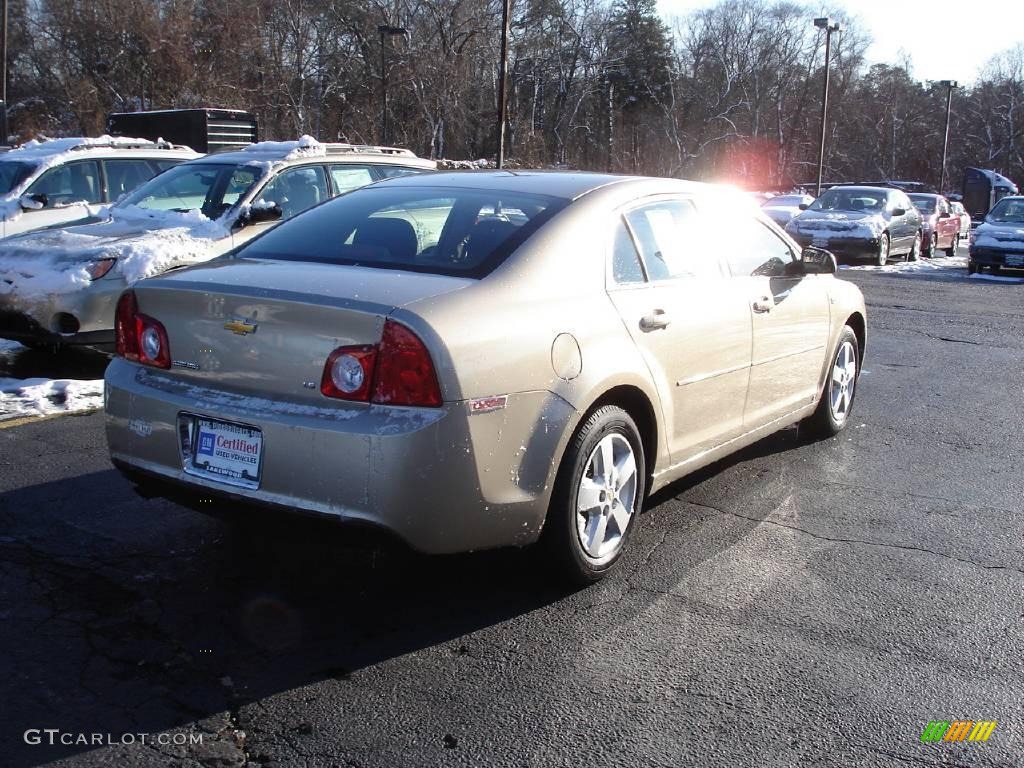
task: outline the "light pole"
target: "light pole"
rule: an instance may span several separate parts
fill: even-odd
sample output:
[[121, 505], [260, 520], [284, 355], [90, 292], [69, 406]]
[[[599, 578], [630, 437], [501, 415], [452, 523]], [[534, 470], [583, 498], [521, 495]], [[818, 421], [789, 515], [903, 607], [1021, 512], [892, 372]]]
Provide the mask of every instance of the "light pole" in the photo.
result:
[[407, 30], [401, 27], [384, 24], [378, 26], [378, 31], [380, 35], [381, 55], [381, 108], [382, 112], [381, 121], [381, 144], [386, 145], [388, 141], [388, 90], [386, 60], [386, 48], [385, 41], [387, 37], [407, 34]]
[[817, 184], [816, 189], [816, 196], [820, 196], [822, 183], [825, 147], [827, 109], [830, 75], [830, 58], [831, 36], [832, 32], [839, 32], [841, 28], [840, 22], [833, 22], [830, 17], [820, 17], [814, 19], [814, 27], [824, 29], [826, 34], [825, 52], [824, 82], [821, 115], [821, 127]]
[[945, 80], [938, 83], [947, 88], [947, 98], [944, 137], [941, 160], [940, 183], [938, 191], [939, 194], [945, 194], [946, 165], [951, 109], [952, 91], [958, 87], [958, 82], [953, 80]]
[[498, 95], [498, 114], [497, 121], [498, 143], [496, 165], [498, 169], [503, 168], [505, 152], [505, 130], [507, 118], [507, 109], [506, 92], [508, 47], [510, 18], [510, 0], [503, 0], [502, 7], [502, 27], [500, 51]]
[[0, 134], [0, 145], [8, 145], [7, 101], [6, 98], [7, 80], [8, 0], [2, 0], [2, 8], [0, 8]]

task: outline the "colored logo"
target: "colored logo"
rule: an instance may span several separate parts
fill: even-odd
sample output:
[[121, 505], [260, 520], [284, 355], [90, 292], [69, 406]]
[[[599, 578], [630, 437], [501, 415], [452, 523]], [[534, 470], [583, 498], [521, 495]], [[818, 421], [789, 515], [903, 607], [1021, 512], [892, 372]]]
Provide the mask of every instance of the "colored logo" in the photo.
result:
[[255, 320], [250, 320], [240, 317], [234, 317], [222, 326], [234, 334], [243, 335], [249, 334], [255, 332], [257, 328], [257, 324]]
[[987, 741], [997, 725], [997, 721], [932, 721], [926, 727], [920, 738], [921, 742], [955, 741], [960, 742], [964, 741], [979, 742]]
[[211, 433], [200, 432], [198, 452], [200, 454], [214, 455], [215, 435]]

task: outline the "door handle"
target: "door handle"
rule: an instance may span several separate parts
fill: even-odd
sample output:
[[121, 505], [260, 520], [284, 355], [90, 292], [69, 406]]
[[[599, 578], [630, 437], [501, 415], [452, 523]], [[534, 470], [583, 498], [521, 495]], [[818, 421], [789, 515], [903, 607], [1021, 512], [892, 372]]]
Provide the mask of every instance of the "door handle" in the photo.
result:
[[752, 308], [755, 313], [765, 313], [770, 312], [774, 305], [774, 303], [770, 297], [766, 296], [762, 296], [752, 302]]
[[646, 332], [665, 328], [670, 324], [671, 320], [670, 316], [662, 309], [654, 309], [652, 312], [642, 317], [639, 324], [641, 329]]

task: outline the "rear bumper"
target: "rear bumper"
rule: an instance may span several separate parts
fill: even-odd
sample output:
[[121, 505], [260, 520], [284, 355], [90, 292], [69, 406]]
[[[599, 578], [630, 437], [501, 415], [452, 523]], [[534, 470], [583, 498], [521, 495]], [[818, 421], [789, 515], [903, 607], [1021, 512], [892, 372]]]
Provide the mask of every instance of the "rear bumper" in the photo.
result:
[[[447, 403], [439, 409], [401, 408], [339, 403], [325, 399], [323, 407], [237, 396], [184, 383], [170, 375], [116, 359], [107, 368], [105, 392], [106, 430], [112, 461], [131, 478], [142, 473], [199, 496], [228, 496], [282, 509], [298, 510], [348, 521], [360, 521], [389, 529], [414, 549], [428, 553], [446, 553], [532, 543], [539, 535], [549, 501], [556, 460], [565, 433], [577, 416], [571, 405], [546, 391], [510, 395], [506, 409], [472, 414], [465, 402]], [[258, 427], [264, 440], [259, 487], [239, 487], [184, 471], [187, 459], [178, 423], [185, 413]]]

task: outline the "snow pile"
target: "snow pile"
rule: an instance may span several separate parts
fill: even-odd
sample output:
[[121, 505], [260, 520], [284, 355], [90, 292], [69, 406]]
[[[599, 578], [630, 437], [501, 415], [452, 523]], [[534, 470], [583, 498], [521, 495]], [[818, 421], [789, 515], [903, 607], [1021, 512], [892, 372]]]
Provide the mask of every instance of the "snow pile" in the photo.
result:
[[24, 349], [23, 345], [22, 345], [17, 342], [0, 338], [0, 358], [17, 353]]
[[916, 261], [900, 261], [883, 266], [871, 265], [862, 265], [854, 266], [840, 265], [840, 270], [872, 271], [894, 273], [933, 273], [941, 271], [958, 270], [966, 269], [968, 258], [960, 256], [953, 257], [940, 257], [928, 259], [920, 259]]
[[[24, 143], [10, 152], [31, 152], [35, 154], [61, 154], [82, 147], [113, 148], [157, 147], [157, 144], [145, 139], [126, 137], [115, 137], [108, 135], [97, 137], [74, 137], [54, 139], [48, 139], [44, 137], [40, 140], [34, 139]], [[19, 157], [9, 153], [7, 157]]]
[[289, 160], [307, 157], [326, 156], [326, 146], [322, 144], [309, 135], [303, 135], [296, 141], [267, 141], [251, 144], [243, 148], [243, 152], [251, 153], [279, 155], [281, 160]]
[[103, 403], [103, 380], [85, 380], [32, 378], [24, 380], [0, 378], [0, 420], [31, 416], [40, 416], [58, 413], [78, 413], [100, 409]]
[[142, 209], [136, 206], [119, 206], [109, 209], [109, 221], [61, 229], [42, 230], [0, 243], [0, 297], [9, 296], [18, 300], [32, 300], [79, 290], [90, 284], [88, 265], [103, 259], [117, 258], [115, 269], [128, 284], [163, 272], [173, 267], [206, 261], [224, 250], [220, 242], [230, 235], [223, 225], [208, 219], [198, 210], [183, 212]]
[[995, 282], [1014, 283], [1024, 283], [1024, 277], [1013, 277], [1005, 275], [997, 275], [976, 273], [969, 276], [971, 279]]

